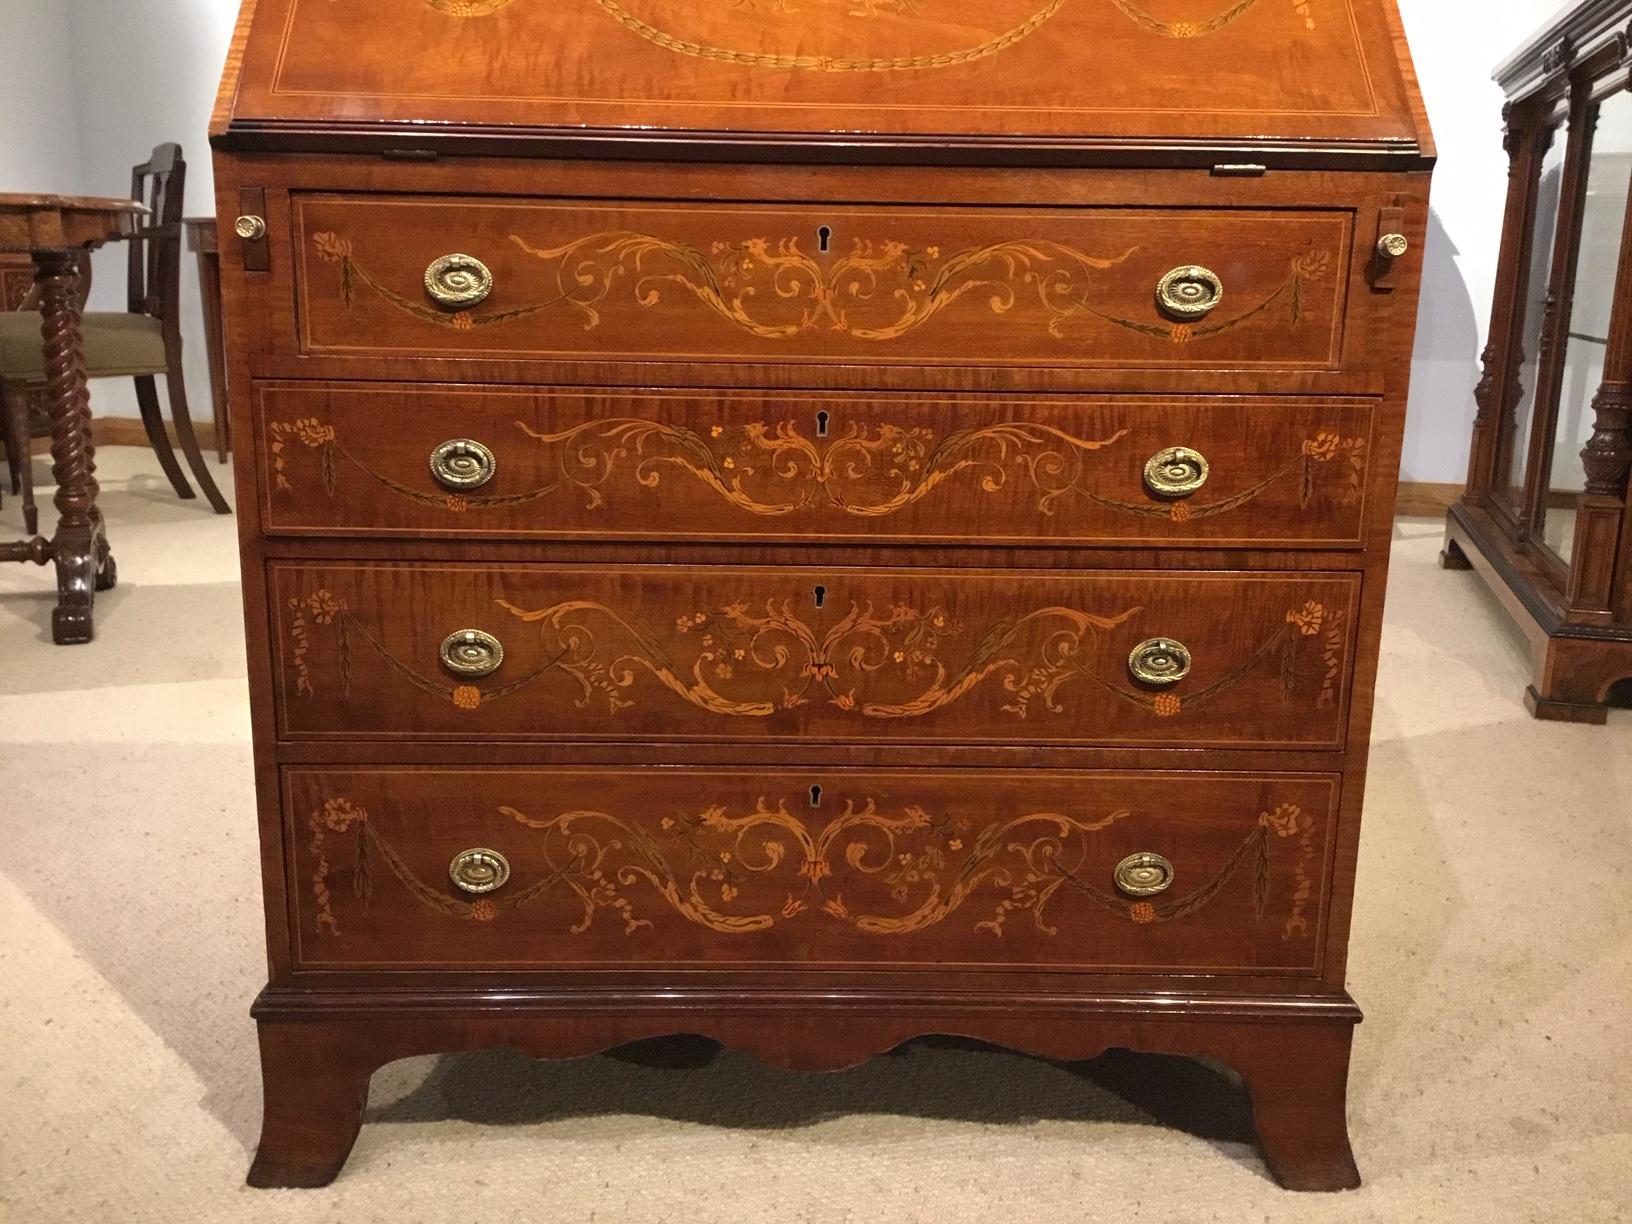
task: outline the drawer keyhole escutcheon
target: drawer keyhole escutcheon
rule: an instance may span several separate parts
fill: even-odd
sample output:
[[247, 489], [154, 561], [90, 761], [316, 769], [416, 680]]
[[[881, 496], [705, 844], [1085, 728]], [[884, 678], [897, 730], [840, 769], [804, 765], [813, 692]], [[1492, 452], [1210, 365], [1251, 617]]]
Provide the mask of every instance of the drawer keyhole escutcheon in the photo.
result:
[[491, 449], [469, 438], [455, 438], [440, 444], [430, 455], [430, 468], [435, 479], [446, 488], [458, 491], [478, 488], [490, 481], [496, 472], [496, 460]]
[[823, 585], [816, 585], [813, 592], [815, 606], [818, 610], [824, 607], [827, 593], [827, 588]]
[[829, 430], [830, 414], [826, 411], [819, 411], [816, 416], [816, 431], [818, 437], [827, 437]]
[[1173, 864], [1163, 856], [1148, 852], [1140, 852], [1128, 856], [1118, 863], [1113, 874], [1116, 887], [1125, 894], [1136, 897], [1152, 896], [1165, 890], [1173, 884], [1175, 872]]
[[1179, 682], [1191, 671], [1191, 652], [1184, 644], [1173, 639], [1158, 637], [1141, 642], [1130, 654], [1129, 669], [1135, 679], [1145, 684], [1156, 686], [1167, 686]]
[[499, 640], [491, 634], [475, 629], [464, 629], [451, 634], [443, 641], [439, 652], [443, 666], [454, 675], [469, 678], [480, 678], [496, 672], [504, 660], [504, 649]]
[[1221, 303], [1223, 295], [1223, 283], [1213, 271], [1198, 265], [1185, 265], [1172, 270], [1162, 277], [1157, 286], [1157, 301], [1161, 310], [1170, 316], [1182, 320], [1193, 320], [1207, 315]]
[[810, 806], [813, 808], [819, 807], [821, 803], [822, 793], [822, 787], [819, 785], [812, 785], [809, 792], [810, 796]]
[[1151, 494], [1165, 498], [1185, 498], [1200, 490], [1209, 477], [1210, 467], [1204, 456], [1189, 447], [1176, 446], [1163, 449], [1150, 458], [1144, 468], [1144, 483]]
[[494, 850], [479, 847], [466, 850], [454, 857], [449, 868], [449, 875], [456, 887], [467, 893], [479, 895], [495, 891], [508, 881], [511, 871], [510, 865], [505, 856]]
[[432, 300], [445, 309], [456, 310], [475, 306], [486, 300], [493, 288], [493, 276], [488, 267], [475, 257], [460, 253], [454, 253], [437, 259], [428, 266], [425, 275], [425, 287]]
[[817, 232], [819, 251], [823, 253], [829, 252], [831, 244], [831, 240], [833, 231], [830, 226], [822, 225]]

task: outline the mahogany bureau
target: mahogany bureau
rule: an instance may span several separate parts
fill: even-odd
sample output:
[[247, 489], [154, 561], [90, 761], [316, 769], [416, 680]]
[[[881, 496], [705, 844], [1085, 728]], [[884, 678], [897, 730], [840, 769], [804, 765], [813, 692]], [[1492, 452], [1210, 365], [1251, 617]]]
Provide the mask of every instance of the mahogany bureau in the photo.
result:
[[241, 19], [214, 127], [271, 981], [257, 1002], [266, 1108], [253, 1185], [319, 1185], [335, 1178], [356, 1137], [372, 1070], [402, 1056], [493, 1046], [564, 1058], [677, 1031], [710, 1037], [786, 1068], [842, 1068], [923, 1033], [957, 1034], [1069, 1060], [1117, 1047], [1209, 1057], [1241, 1073], [1269, 1169], [1289, 1188], [1353, 1187], [1344, 1093], [1356, 1007], [1343, 988], [1364, 773], [1433, 147], [1392, 0], [250, 0]]

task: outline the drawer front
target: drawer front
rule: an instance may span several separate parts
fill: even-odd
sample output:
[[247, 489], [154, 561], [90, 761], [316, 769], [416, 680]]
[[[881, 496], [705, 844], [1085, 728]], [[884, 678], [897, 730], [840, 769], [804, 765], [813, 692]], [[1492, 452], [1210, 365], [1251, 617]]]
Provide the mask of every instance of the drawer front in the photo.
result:
[[[1358, 575], [1295, 573], [1166, 574], [650, 566], [608, 567], [273, 564], [281, 728], [287, 737], [420, 737], [461, 739], [949, 742], [1080, 745], [1339, 747], [1344, 734]], [[1132, 655], [1141, 644], [1169, 638], [1189, 651], [1189, 673], [1169, 684], [1136, 680]], [[444, 640], [467, 630], [493, 639], [450, 649], [499, 666], [486, 676], [456, 675], [442, 659]], [[1176, 652], [1153, 647], [1140, 655], [1143, 669], [1170, 680]]]
[[297, 768], [284, 775], [299, 959], [305, 967], [722, 967], [734, 965], [892, 966], [1309, 972], [1317, 970], [1338, 780], [1326, 775], [866, 772], [783, 775], [744, 770], [338, 770]]
[[[808, 207], [310, 195], [293, 200], [301, 351], [310, 353], [426, 356], [945, 363], [1021, 366], [1333, 367], [1339, 364], [1353, 222], [1349, 211], [1095, 208], [1035, 210]], [[1166, 309], [1157, 301], [1164, 277], [1193, 266], [1207, 271], [1171, 281]]]
[[[256, 396], [266, 529], [281, 534], [516, 536], [570, 539], [789, 540], [1354, 547], [1360, 544], [1376, 410], [1371, 400], [1232, 397], [1176, 399], [746, 393], [263, 384]], [[1204, 479], [1199, 487], [1146, 468], [1173, 447], [1191, 452], [1179, 463]], [[478, 463], [476, 477], [445, 457], [461, 448]]]

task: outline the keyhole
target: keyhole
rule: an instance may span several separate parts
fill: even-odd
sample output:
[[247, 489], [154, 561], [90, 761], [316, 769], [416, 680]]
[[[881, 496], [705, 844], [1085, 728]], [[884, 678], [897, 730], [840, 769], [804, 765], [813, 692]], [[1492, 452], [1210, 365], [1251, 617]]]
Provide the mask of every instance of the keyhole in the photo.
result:
[[822, 789], [820, 785], [812, 785], [810, 788], [810, 805], [814, 808], [820, 806], [822, 793]]
[[814, 587], [814, 596], [815, 606], [819, 609], [824, 608], [827, 589], [824, 585], [818, 585]]
[[817, 233], [819, 245], [819, 250], [824, 253], [829, 251], [832, 234], [832, 230], [829, 226], [823, 225], [818, 229]]
[[826, 437], [828, 434], [830, 415], [827, 411], [819, 411], [816, 418], [817, 424], [817, 437]]

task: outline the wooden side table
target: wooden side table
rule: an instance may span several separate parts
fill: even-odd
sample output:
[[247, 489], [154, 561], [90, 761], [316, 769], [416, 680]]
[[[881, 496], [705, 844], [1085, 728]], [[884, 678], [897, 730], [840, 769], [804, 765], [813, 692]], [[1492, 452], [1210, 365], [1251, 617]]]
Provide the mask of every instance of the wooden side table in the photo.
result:
[[187, 233], [188, 247], [197, 257], [199, 285], [205, 328], [213, 414], [218, 460], [224, 463], [230, 453], [231, 439], [226, 385], [220, 258], [216, 220], [212, 218], [187, 218], [183, 223]]
[[0, 251], [24, 251], [32, 258], [43, 320], [42, 339], [45, 356], [48, 406], [52, 425], [52, 453], [58, 523], [53, 539], [38, 537], [0, 545], [0, 561], [56, 563], [59, 597], [53, 616], [53, 639], [59, 645], [89, 642], [93, 637], [92, 613], [95, 591], [112, 588], [117, 578], [97, 500], [98, 489], [90, 431], [90, 405], [77, 294], [81, 253], [133, 233], [149, 210], [127, 199], [0, 194]]

